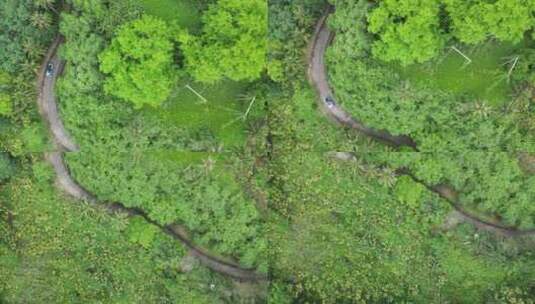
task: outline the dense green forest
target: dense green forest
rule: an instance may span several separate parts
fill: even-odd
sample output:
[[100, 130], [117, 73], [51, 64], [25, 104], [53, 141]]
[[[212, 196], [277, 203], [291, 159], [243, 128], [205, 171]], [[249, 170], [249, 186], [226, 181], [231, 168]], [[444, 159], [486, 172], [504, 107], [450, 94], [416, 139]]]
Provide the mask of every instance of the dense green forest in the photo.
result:
[[527, 304], [535, 302], [535, 0], [0, 0], [0, 303], [496, 303]]

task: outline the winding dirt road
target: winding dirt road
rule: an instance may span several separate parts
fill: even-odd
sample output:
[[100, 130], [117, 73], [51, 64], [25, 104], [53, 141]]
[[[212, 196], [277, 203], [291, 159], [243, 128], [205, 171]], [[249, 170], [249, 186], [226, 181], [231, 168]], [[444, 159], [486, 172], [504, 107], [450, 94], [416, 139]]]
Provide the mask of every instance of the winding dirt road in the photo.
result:
[[[57, 53], [58, 46], [64, 41], [62, 37], [58, 36], [53, 42], [48, 51], [45, 58], [45, 62], [42, 66], [38, 77], [39, 107], [41, 115], [47, 123], [50, 131], [53, 135], [55, 142], [67, 151], [78, 151], [78, 147], [71, 138], [60, 119], [54, 92], [55, 84], [57, 79], [56, 75], [60, 75], [63, 70], [65, 63], [58, 58]], [[54, 72], [53, 77], [46, 77], [45, 73], [46, 65], [49, 63], [53, 64], [54, 68]]]
[[[57, 37], [50, 47], [45, 57], [38, 76], [38, 103], [40, 114], [47, 124], [53, 139], [53, 150], [46, 153], [45, 158], [52, 166], [56, 174], [56, 186], [69, 195], [76, 199], [85, 201], [98, 208], [114, 214], [121, 213], [131, 216], [141, 216], [148, 222], [158, 227], [164, 232], [180, 242], [189, 249], [191, 254], [198, 259], [201, 264], [212, 270], [235, 279], [245, 281], [268, 281], [267, 275], [259, 273], [252, 269], [246, 269], [234, 262], [211, 254], [207, 250], [193, 244], [187, 235], [186, 229], [179, 225], [162, 225], [154, 221], [141, 209], [125, 207], [122, 203], [100, 203], [96, 196], [86, 190], [74, 180], [64, 162], [63, 151], [73, 152], [79, 150], [62, 123], [58, 110], [54, 88], [57, 78], [61, 73], [65, 63], [57, 57], [57, 50], [63, 41], [62, 37]], [[44, 74], [48, 63], [54, 64], [55, 70], [54, 74], [48, 77]]]
[[[325, 101], [328, 96], [334, 100], [334, 95], [328, 81], [327, 70], [325, 66], [324, 57], [325, 51], [334, 38], [334, 34], [328, 27], [326, 21], [328, 17], [334, 10], [333, 6], [329, 6], [317, 23], [308, 54], [308, 79], [312, 86], [316, 89], [318, 96], [317, 102], [321, 111], [330, 118], [342, 125], [356, 130], [369, 137], [395, 147], [409, 146], [418, 152], [416, 144], [410, 137], [404, 136], [393, 136], [385, 131], [379, 131], [368, 127], [364, 125], [339, 106], [336, 102], [334, 106], [329, 106]], [[481, 230], [489, 231], [507, 237], [515, 237], [529, 235], [535, 235], [535, 229], [522, 230], [483, 220], [465, 210], [459, 202], [457, 193], [454, 189], [447, 185], [428, 185], [418, 179], [407, 170], [400, 170], [400, 173], [410, 176], [414, 180], [447, 200], [463, 219], [466, 222], [471, 224]]]
[[318, 95], [318, 103], [319, 107], [323, 113], [335, 121], [342, 125], [358, 131], [368, 136], [378, 140], [386, 144], [396, 147], [408, 146], [417, 151], [416, 143], [410, 137], [404, 136], [394, 136], [383, 130], [378, 130], [368, 127], [353, 117], [336, 103], [329, 107], [325, 101], [327, 97], [336, 100], [328, 82], [328, 78], [324, 60], [324, 55], [327, 48], [334, 38], [334, 33], [328, 27], [326, 23], [327, 18], [334, 9], [330, 5], [317, 24], [308, 53], [308, 59], [309, 65], [307, 74], [310, 82], [316, 90]]

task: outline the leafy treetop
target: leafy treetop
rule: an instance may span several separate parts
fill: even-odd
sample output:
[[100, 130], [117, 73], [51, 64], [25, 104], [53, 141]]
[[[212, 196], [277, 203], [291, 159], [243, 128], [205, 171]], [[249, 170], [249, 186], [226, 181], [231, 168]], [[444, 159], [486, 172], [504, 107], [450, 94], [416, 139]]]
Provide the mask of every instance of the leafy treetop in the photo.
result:
[[500, 41], [520, 42], [524, 38], [524, 33], [532, 28], [534, 23], [535, 1], [531, 0], [420, 0], [416, 1], [398, 0], [383, 0], [375, 7], [368, 16], [368, 31], [378, 35], [378, 40], [373, 44], [372, 52], [375, 57], [387, 61], [398, 61], [405, 65], [424, 62], [436, 56], [450, 38], [455, 38], [464, 43], [476, 44], [493, 37]]
[[500, 0], [491, 2], [479, 0], [443, 0], [446, 5], [446, 9], [452, 21], [451, 24], [454, 36], [464, 43], [469, 43], [473, 44], [481, 42], [490, 37], [494, 37], [502, 41], [506, 41], [519, 42], [524, 37], [524, 33], [532, 27], [535, 21], [533, 15], [535, 8], [535, 1], [531, 0]]
[[120, 27], [110, 46], [99, 55], [101, 72], [109, 74], [104, 86], [106, 92], [133, 103], [136, 108], [140, 108], [144, 105], [158, 106], [169, 96], [173, 82], [172, 64], [173, 60], [173, 45], [168, 27], [165, 22], [155, 17], [148, 15]]
[[265, 68], [266, 62], [265, 56], [267, 27], [267, 6], [264, 0], [251, 0], [247, 1], [237, 0], [218, 0], [216, 4], [211, 4], [203, 16], [203, 32], [199, 37], [186, 32], [179, 33], [178, 37], [181, 44], [181, 49], [184, 54], [186, 68], [195, 79], [203, 82], [212, 83], [227, 77], [233, 80], [253, 80], [259, 77]]
[[440, 5], [438, 0], [420, 0], [415, 3], [401, 0], [387, 0], [382, 2], [368, 17], [369, 25], [368, 29], [373, 33], [378, 34], [380, 38], [373, 44], [372, 53], [377, 57], [387, 61], [399, 60], [404, 65], [428, 60], [435, 56], [444, 45], [445, 41], [440, 29], [440, 19], [439, 15]]

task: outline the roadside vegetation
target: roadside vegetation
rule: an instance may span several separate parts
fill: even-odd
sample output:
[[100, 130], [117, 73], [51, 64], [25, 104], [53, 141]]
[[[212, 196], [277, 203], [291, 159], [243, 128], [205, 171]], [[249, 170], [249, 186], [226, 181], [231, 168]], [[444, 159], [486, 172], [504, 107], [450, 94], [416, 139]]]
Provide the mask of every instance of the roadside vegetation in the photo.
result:
[[[381, 1], [349, 0], [0, 0], [0, 293], [0, 303], [398, 303], [535, 303], [535, 122], [533, 105], [535, 80], [535, 5], [529, 0], [385, 0]], [[46, 156], [58, 150], [37, 107], [36, 77], [49, 45], [59, 33], [65, 38], [57, 54], [66, 64], [54, 87], [61, 121], [80, 150], [63, 152], [64, 161], [74, 180], [96, 197], [96, 205], [76, 200], [62, 192]], [[365, 125], [397, 135], [411, 136], [417, 147], [392, 148], [326, 117], [328, 110], [307, 78], [311, 42], [318, 19], [332, 7], [326, 23], [335, 34], [324, 59], [335, 103]], [[266, 281], [240, 281], [211, 270], [184, 244], [163, 231], [168, 224], [178, 224], [185, 238], [220, 260], [266, 277]], [[118, 204], [141, 211], [146, 217], [107, 213], [103, 207]], [[435, 193], [434, 187], [448, 185], [449, 197]]]
[[[528, 160], [522, 157], [532, 151], [532, 74], [530, 56], [521, 56], [507, 79], [516, 55], [531, 53], [530, 28], [520, 26], [515, 37], [506, 37], [485, 25], [487, 39], [471, 42], [476, 46], [464, 48], [468, 41], [432, 29], [430, 25], [445, 26], [435, 1], [423, 1], [416, 6], [408, 1], [330, 1], [335, 10], [328, 18], [329, 26], [336, 34], [326, 54], [328, 77], [338, 103], [366, 125], [398, 135], [411, 135], [421, 152], [413, 152], [407, 147], [397, 151], [330, 122], [318, 112], [315, 93], [306, 80], [306, 54], [316, 22], [327, 7], [325, 1], [274, 1], [270, 7], [269, 74], [280, 85], [281, 91], [274, 94], [270, 115], [273, 146], [270, 163], [272, 208], [276, 214], [270, 223], [270, 258], [273, 262], [272, 303], [532, 303], [533, 297], [533, 236], [511, 238], [477, 228], [457, 213], [452, 204], [423, 185], [447, 184], [454, 188], [461, 206], [481, 220], [523, 230], [534, 229], [533, 176]], [[450, 46], [472, 56], [470, 64]], [[490, 9], [471, 13], [502, 14]], [[514, 7], [528, 7], [529, 3], [520, 1]], [[476, 88], [493, 87], [480, 93]], [[417, 181], [405, 174], [409, 170]], [[485, 1], [470, 1], [483, 6]]]

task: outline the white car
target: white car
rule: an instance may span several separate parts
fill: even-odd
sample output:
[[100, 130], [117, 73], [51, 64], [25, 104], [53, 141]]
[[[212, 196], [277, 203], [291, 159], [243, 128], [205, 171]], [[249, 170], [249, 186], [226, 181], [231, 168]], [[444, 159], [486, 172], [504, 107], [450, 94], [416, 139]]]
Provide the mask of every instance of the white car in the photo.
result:
[[54, 72], [54, 67], [52, 63], [48, 63], [45, 71], [45, 75], [48, 77], [52, 76]]
[[332, 108], [335, 107], [336, 103], [335, 102], [332, 98], [333, 97], [328, 96], [326, 97], [325, 97], [324, 101], [328, 108]]

